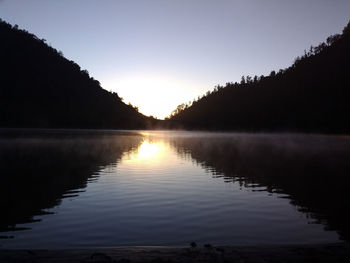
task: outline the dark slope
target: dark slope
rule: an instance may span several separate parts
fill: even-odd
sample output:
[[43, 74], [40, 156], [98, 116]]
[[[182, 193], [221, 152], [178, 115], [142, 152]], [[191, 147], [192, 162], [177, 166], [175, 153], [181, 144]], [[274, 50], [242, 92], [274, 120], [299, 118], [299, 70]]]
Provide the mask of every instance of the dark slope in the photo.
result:
[[144, 116], [136, 111], [133, 107], [122, 102], [116, 93], [111, 93], [101, 88], [100, 83], [89, 76], [87, 70], [81, 70], [77, 64], [64, 58], [62, 53], [46, 44], [44, 40], [40, 40], [36, 36], [0, 20], [0, 127], [34, 127], [57, 128], [145, 128], [148, 122], [154, 121]]
[[277, 73], [271, 72], [270, 76], [252, 77], [243, 78], [240, 84], [236, 83], [227, 83], [225, 87], [218, 87], [212, 92], [190, 105], [181, 105], [174, 113], [170, 119], [181, 123], [185, 128], [200, 129], [256, 130], [278, 130], [320, 132], [330, 132], [341, 133], [350, 131], [350, 23], [344, 30], [342, 35], [329, 36], [326, 43], [323, 43], [307, 52], [301, 58], [297, 58], [294, 64], [286, 70], [281, 70]]

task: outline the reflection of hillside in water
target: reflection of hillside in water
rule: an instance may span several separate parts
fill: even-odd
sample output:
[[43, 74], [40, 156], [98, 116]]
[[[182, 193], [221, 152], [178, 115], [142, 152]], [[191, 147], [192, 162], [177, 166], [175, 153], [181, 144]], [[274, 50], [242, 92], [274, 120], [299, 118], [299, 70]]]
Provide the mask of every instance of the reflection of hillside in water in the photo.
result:
[[288, 195], [292, 204], [298, 206], [299, 210], [305, 212], [317, 222], [321, 222], [326, 225], [327, 229], [336, 230], [344, 240], [350, 240], [350, 217], [347, 211], [350, 206], [350, 193], [348, 189], [350, 180], [350, 139], [337, 137], [290, 135], [239, 135], [230, 137], [224, 135], [220, 137], [213, 136], [205, 137], [178, 137], [171, 142], [183, 157], [189, 156], [206, 169], [210, 170], [214, 176], [221, 177], [228, 182], [237, 181], [247, 187], [264, 186], [268, 192], [280, 192]]
[[62, 132], [57, 133], [51, 132], [44, 134], [37, 132], [37, 134], [25, 135], [13, 135], [9, 136], [2, 134], [0, 138], [0, 204], [1, 210], [0, 231], [16, 230], [16, 224], [32, 222], [34, 216], [45, 214], [45, 209], [51, 208], [59, 204], [64, 197], [76, 195], [86, 187], [88, 180], [93, 178], [105, 165], [117, 163], [124, 153], [136, 148], [141, 143], [141, 137], [112, 133], [81, 132], [66, 134]]

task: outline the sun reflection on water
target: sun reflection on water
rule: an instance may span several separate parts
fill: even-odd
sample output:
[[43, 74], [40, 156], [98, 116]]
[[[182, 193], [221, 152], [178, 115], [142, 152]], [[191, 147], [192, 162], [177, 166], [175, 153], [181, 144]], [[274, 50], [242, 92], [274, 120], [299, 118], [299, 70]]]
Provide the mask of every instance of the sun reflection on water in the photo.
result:
[[158, 143], [151, 143], [147, 141], [145, 141], [139, 146], [137, 154], [138, 159], [145, 160], [155, 159], [162, 151], [162, 145], [161, 145]]
[[160, 163], [166, 156], [165, 152], [167, 151], [167, 146], [163, 143], [165, 142], [157, 142], [146, 140], [144, 140], [138, 148], [133, 152], [128, 155], [126, 160], [125, 161], [144, 165], [156, 163]]

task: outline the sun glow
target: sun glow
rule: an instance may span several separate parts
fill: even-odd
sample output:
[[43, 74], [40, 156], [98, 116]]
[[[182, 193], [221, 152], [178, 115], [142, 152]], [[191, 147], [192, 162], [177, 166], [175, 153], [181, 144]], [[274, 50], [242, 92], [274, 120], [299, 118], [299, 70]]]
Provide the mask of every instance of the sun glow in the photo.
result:
[[128, 73], [130, 74], [124, 74], [120, 77], [113, 77], [108, 80], [103, 82], [103, 87], [109, 90], [116, 91], [119, 96], [123, 98], [125, 103], [130, 103], [133, 105], [138, 107], [140, 112], [147, 116], [153, 116], [162, 119], [169, 115], [179, 104], [190, 101], [202, 93], [199, 84], [186, 79], [182, 80], [165, 76], [152, 75], [134, 74]]

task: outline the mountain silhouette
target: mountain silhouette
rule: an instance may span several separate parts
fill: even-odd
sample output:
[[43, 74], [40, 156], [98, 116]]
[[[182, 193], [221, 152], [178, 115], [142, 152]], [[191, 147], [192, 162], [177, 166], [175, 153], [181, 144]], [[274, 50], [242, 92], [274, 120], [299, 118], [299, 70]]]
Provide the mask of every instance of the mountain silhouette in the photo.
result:
[[254, 131], [290, 131], [340, 133], [345, 133], [350, 131], [350, 32], [350, 23], [344, 28], [343, 33], [328, 37], [326, 42], [310, 48], [302, 57], [298, 57], [289, 68], [277, 72], [273, 71], [269, 76], [242, 77], [241, 83], [228, 83], [224, 86], [218, 86], [212, 91], [189, 104], [182, 104], [177, 107], [170, 116], [170, 120], [180, 123], [182, 127], [189, 129], [208, 129]]
[[137, 108], [130, 105], [126, 105], [116, 93], [109, 92], [100, 87], [100, 83], [89, 75], [88, 70], [82, 70], [76, 63], [65, 58], [62, 53], [47, 44], [44, 39], [40, 39], [24, 30], [18, 29], [18, 25], [12, 26], [0, 19], [0, 123], [0, 127], [65, 128], [145, 128], [156, 120], [138, 113]]

